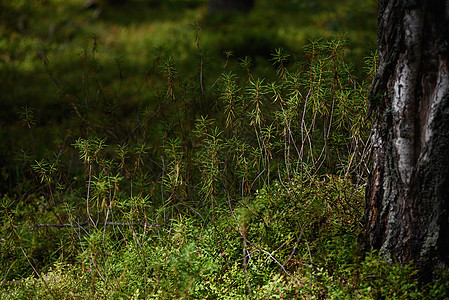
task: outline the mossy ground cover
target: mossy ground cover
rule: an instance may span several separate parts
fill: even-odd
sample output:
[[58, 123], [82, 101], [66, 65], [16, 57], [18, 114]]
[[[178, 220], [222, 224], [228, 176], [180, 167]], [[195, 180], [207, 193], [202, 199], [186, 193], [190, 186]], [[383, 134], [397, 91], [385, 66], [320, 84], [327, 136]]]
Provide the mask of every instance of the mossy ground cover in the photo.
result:
[[1, 195], [0, 262], [2, 299], [339, 299], [394, 299], [445, 298], [447, 285], [444, 271], [436, 283], [420, 285], [413, 267], [388, 264], [375, 253], [361, 253], [357, 241], [363, 227], [363, 199], [370, 145], [366, 95], [376, 65], [375, 48], [376, 7], [374, 1], [257, 1], [251, 13], [208, 16], [206, 1], [130, 1], [119, 6], [101, 2], [93, 9], [84, 8], [84, 1], [1, 1], [0, 73], [3, 91], [0, 95], [1, 137]]

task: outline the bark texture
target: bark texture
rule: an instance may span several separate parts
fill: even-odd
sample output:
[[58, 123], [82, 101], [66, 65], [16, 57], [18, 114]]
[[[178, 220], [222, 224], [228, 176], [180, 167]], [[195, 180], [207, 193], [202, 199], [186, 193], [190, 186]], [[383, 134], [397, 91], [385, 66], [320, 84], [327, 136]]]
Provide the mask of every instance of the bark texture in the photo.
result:
[[209, 0], [209, 12], [212, 14], [219, 12], [245, 11], [247, 11], [251, 10], [254, 4], [254, 0]]
[[449, 202], [449, 84], [448, 62], [449, 54], [449, 0], [379, 0], [378, 37], [379, 67], [370, 91], [371, 107], [376, 119], [373, 129], [373, 148], [372, 167], [366, 193], [366, 207], [365, 212], [367, 236], [366, 243], [367, 248], [379, 249], [383, 254], [404, 264], [414, 261], [420, 269], [424, 278], [428, 278], [436, 268], [442, 268], [449, 265], [449, 222], [448, 218]]

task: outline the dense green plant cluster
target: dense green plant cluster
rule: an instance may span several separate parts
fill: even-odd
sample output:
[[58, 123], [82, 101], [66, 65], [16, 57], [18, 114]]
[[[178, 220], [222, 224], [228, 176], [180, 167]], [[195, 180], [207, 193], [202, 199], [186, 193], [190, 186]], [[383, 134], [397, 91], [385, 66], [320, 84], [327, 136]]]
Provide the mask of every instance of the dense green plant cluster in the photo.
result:
[[[419, 285], [414, 267], [387, 263], [375, 253], [360, 253], [356, 240], [362, 230], [363, 197], [370, 146], [366, 102], [367, 90], [376, 67], [376, 57], [367, 58], [366, 75], [347, 62], [360, 53], [360, 43], [368, 43], [372, 36], [351, 28], [366, 22], [357, 18], [371, 15], [374, 1], [259, 1], [250, 15], [204, 17], [205, 1], [133, 1], [117, 10], [105, 7], [98, 18], [78, 7], [78, 1], [68, 1], [65, 5], [52, 1], [1, 3], [0, 46], [6, 52], [0, 56], [0, 76], [9, 90], [0, 96], [2, 124], [1, 167], [0, 213], [0, 299], [396, 299], [445, 298], [448, 275], [443, 272], [438, 281], [426, 286]], [[313, 39], [303, 48], [292, 53], [307, 37], [328, 36], [341, 29], [350, 32], [351, 52], [345, 38]], [[154, 44], [178, 34], [189, 38], [166, 42], [166, 48]], [[187, 26], [194, 19], [212, 29], [201, 30], [200, 25]], [[301, 11], [303, 18], [291, 13], [292, 7]], [[161, 21], [172, 18], [181, 20], [179, 24]], [[215, 59], [222, 50], [224, 59]], [[266, 9], [276, 6], [279, 11]]]
[[[440, 275], [442, 280], [424, 288], [418, 284], [413, 268], [387, 264], [374, 253], [364, 257], [357, 248], [357, 237], [362, 228], [363, 190], [369, 141], [366, 113], [366, 94], [371, 72], [365, 81], [353, 79], [351, 66], [345, 62], [346, 44], [342, 39], [312, 41], [305, 49], [307, 61], [296, 62], [280, 48], [271, 55], [275, 75], [270, 79], [259, 79], [252, 70], [252, 60], [247, 57], [237, 62], [230, 60], [232, 53], [227, 53], [220, 77], [210, 80], [204, 80], [203, 49], [197, 39], [200, 67], [192, 76], [178, 72], [175, 59], [159, 52], [144, 79], [133, 96], [103, 89], [95, 58], [95, 48], [81, 56], [85, 76], [79, 93], [61, 89], [59, 96], [71, 105], [67, 130], [42, 152], [37, 150], [36, 114], [32, 107], [23, 107], [19, 114], [28, 142], [18, 157], [21, 161], [19, 194], [2, 197], [1, 298], [10, 299], [139, 299], [144, 298], [167, 299], [293, 299], [359, 298], [364, 299], [414, 299], [430, 295], [436, 298], [445, 296], [447, 274]], [[147, 97], [137, 113], [128, 110], [129, 97]], [[368, 62], [374, 66], [375, 57]]]
[[[161, 48], [175, 57], [176, 69], [184, 74], [197, 70], [203, 60], [203, 86], [211, 86], [221, 72], [221, 57], [223, 52], [233, 50], [235, 55], [229, 58], [234, 62], [246, 56], [252, 57], [253, 70], [266, 79], [272, 75], [269, 58], [272, 50], [279, 47], [285, 48], [292, 57], [303, 59], [302, 47], [308, 39], [314, 40], [319, 37], [329, 38], [343, 32], [351, 42], [350, 60], [359, 67], [355, 69], [358, 75], [364, 57], [376, 44], [376, 1], [338, 0], [287, 0], [257, 0], [254, 8], [249, 14], [228, 16], [224, 15], [209, 16], [207, 12], [207, 0], [127, 0], [125, 5], [114, 5], [105, 0], [99, 0], [98, 9], [89, 9], [84, 6], [85, 1], [75, 0], [1, 0], [0, 6], [0, 79], [4, 91], [0, 95], [0, 151], [0, 185], [13, 187], [20, 175], [17, 171], [14, 153], [20, 150], [27, 140], [18, 124], [16, 117], [22, 106], [32, 106], [38, 126], [33, 127], [34, 135], [39, 138], [39, 146], [34, 148], [41, 159], [56, 147], [55, 140], [65, 140], [67, 128], [74, 126], [65, 122], [72, 114], [74, 104], [80, 111], [87, 108], [73, 100], [87, 97], [109, 103], [109, 107], [104, 107], [111, 122], [129, 123], [124, 118], [135, 117], [136, 107], [143, 107], [152, 102], [155, 91], [149, 88], [138, 91], [143, 78], [148, 70], [148, 80], [155, 81], [159, 79], [155, 72], [166, 58], [156, 61]], [[192, 23], [201, 24], [201, 42], [205, 49], [202, 60], [198, 55], [196, 43], [192, 42]], [[95, 60], [90, 60], [92, 40], [96, 42]], [[100, 86], [93, 82], [99, 71], [101, 75]], [[98, 89], [102, 89], [98, 99], [96, 93]], [[92, 100], [89, 109], [95, 109]]]

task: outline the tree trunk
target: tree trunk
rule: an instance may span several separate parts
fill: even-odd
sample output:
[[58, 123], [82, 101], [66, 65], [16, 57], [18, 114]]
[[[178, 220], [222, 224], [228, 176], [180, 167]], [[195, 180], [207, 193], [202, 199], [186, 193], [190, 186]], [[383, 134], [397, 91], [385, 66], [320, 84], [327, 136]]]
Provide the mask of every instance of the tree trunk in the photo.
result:
[[449, 266], [449, 222], [448, 218], [449, 200], [449, 89], [448, 59], [449, 55], [449, 0], [379, 0], [378, 37], [379, 67], [370, 92], [371, 108], [375, 115], [375, 122], [373, 128], [373, 150], [372, 165], [366, 193], [365, 222], [367, 233], [365, 248], [379, 249], [384, 256], [404, 264], [414, 261], [422, 273], [423, 279], [431, 279], [432, 271]]
[[212, 15], [218, 12], [223, 12], [244, 11], [250, 11], [254, 4], [254, 0], [209, 0], [209, 11]]

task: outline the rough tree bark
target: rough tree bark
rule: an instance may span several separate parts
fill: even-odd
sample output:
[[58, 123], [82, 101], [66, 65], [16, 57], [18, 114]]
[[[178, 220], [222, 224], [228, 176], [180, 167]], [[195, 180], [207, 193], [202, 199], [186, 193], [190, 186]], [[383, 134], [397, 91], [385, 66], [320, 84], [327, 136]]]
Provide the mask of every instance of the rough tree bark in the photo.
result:
[[431, 279], [432, 271], [449, 266], [449, 222], [448, 218], [449, 204], [449, 79], [448, 69], [449, 49], [449, 0], [379, 0], [378, 39], [379, 66], [370, 91], [371, 107], [375, 117], [373, 129], [373, 150], [372, 165], [366, 193], [365, 223], [367, 232], [366, 244], [367, 248], [379, 249], [385, 256], [404, 264], [414, 261], [420, 270], [423, 280]]
[[250, 11], [254, 4], [254, 0], [209, 0], [209, 11], [212, 15], [218, 12], [222, 12], [243, 11]]

